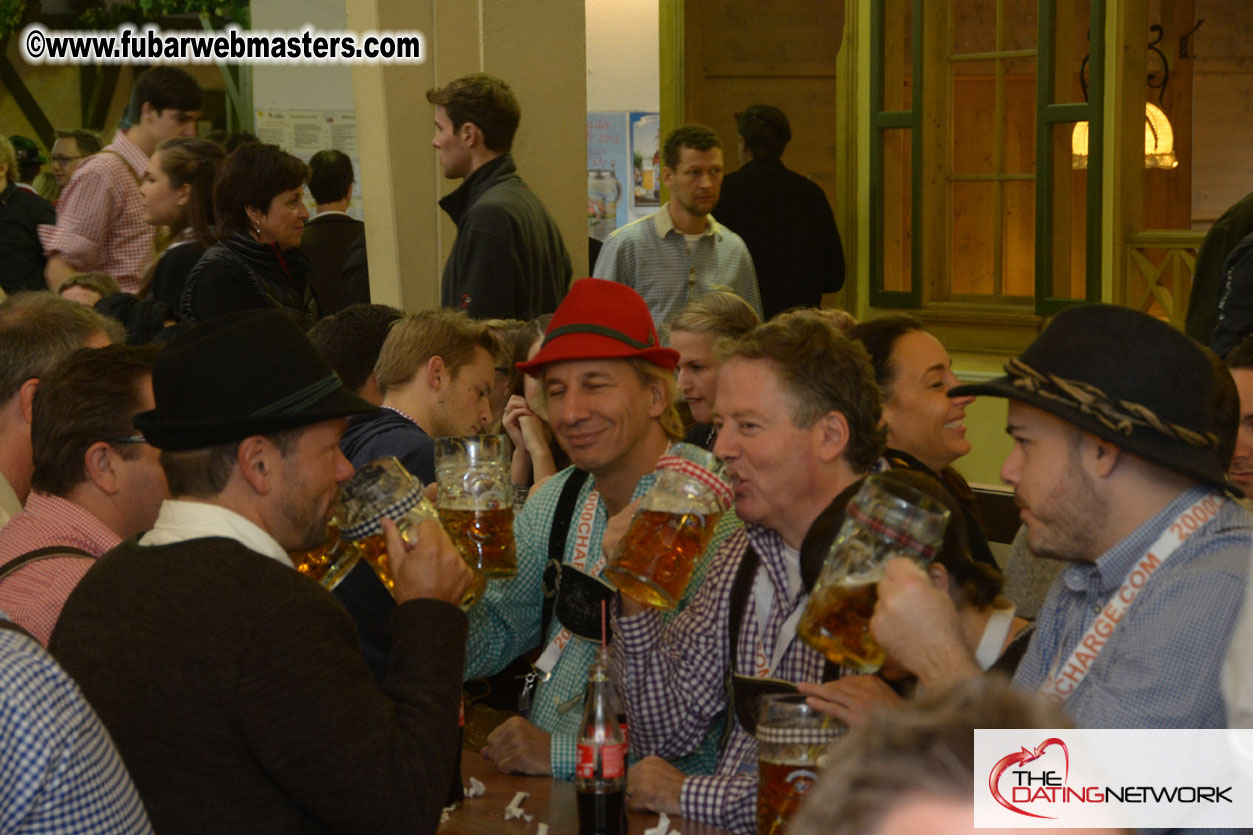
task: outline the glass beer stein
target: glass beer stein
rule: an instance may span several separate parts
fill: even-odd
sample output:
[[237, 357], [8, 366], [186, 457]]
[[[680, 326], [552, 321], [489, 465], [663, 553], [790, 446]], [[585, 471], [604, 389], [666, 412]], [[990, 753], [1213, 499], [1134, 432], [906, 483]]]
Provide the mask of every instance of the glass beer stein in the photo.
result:
[[613, 558], [605, 571], [606, 578], [625, 594], [647, 605], [666, 610], [674, 609], [690, 580], [696, 562], [708, 547], [719, 517], [732, 505], [734, 494], [722, 461], [706, 450], [690, 444], [676, 443], [658, 462], [654, 484], [644, 496], [627, 532], [615, 550]]
[[360, 559], [362, 553], [350, 543], [342, 539], [339, 532], [338, 507], [335, 515], [329, 522], [326, 529], [326, 541], [322, 546], [308, 551], [289, 553], [289, 557], [298, 571], [315, 580], [328, 590], [334, 589]]
[[871, 634], [870, 622], [877, 600], [877, 582], [883, 577], [885, 564], [894, 557], [910, 557], [926, 568], [940, 547], [950, 513], [942, 503], [905, 484], [881, 475], [870, 475], [848, 505], [845, 520], [829, 552], [797, 629], [802, 638], [834, 663], [864, 673], [874, 673], [883, 665], [884, 653]]
[[848, 726], [809, 707], [803, 694], [768, 695], [763, 700], [755, 734], [758, 744], [758, 800], [757, 835], [780, 835], [817, 779], [828, 745], [848, 732]]
[[513, 532], [513, 492], [510, 469], [511, 449], [506, 435], [476, 435], [472, 436], [438, 438], [435, 442], [435, 465], [439, 489], [437, 503], [441, 520], [466, 561], [488, 578], [507, 578], [517, 575], [516, 553]]
[[[421, 481], [411, 475], [394, 456], [376, 460], [357, 470], [353, 477], [341, 487], [340, 498], [341, 537], [355, 546], [388, 590], [394, 594], [395, 585], [391, 570], [384, 535], [379, 521], [383, 518], [391, 519], [404, 539], [411, 544], [415, 542], [417, 524], [430, 519], [440, 519], [437, 511], [423, 494]], [[485, 579], [472, 563], [476, 581], [462, 601], [462, 607], [467, 608], [477, 601], [485, 587]]]

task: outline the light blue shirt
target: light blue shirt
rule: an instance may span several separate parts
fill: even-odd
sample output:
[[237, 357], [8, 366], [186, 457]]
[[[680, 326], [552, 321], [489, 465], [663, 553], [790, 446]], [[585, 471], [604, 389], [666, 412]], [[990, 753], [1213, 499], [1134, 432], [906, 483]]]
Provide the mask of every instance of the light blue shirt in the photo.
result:
[[626, 284], [636, 290], [644, 299], [657, 326], [669, 323], [688, 302], [716, 290], [727, 290], [741, 296], [756, 312], [759, 318], [764, 318], [757, 279], [749, 251], [740, 236], [708, 215], [706, 229], [692, 245], [674, 225], [666, 203], [657, 211], [615, 231], [605, 243], [597, 259], [593, 276]]

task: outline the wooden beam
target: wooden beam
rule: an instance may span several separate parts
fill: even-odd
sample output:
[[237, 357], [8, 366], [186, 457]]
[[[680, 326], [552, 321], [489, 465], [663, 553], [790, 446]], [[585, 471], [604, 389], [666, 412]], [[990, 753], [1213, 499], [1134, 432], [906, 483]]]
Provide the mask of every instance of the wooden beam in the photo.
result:
[[35, 98], [26, 86], [20, 75], [8, 59], [7, 52], [9, 36], [0, 37], [0, 83], [12, 96], [15, 102], [45, 147], [50, 148], [55, 140], [55, 130]]

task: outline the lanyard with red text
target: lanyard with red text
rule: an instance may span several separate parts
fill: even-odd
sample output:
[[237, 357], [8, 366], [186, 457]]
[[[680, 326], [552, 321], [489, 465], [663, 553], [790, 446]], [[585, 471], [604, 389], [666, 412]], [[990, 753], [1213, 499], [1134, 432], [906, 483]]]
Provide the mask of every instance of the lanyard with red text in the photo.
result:
[[1175, 518], [1130, 571], [1120, 587], [1098, 614], [1096, 620], [1079, 641], [1066, 661], [1059, 664], [1063, 648], [1058, 654], [1041, 689], [1042, 694], [1054, 702], [1062, 703], [1074, 693], [1090, 671], [1115, 630], [1149, 580], [1186, 539], [1195, 534], [1216, 518], [1227, 499], [1219, 493], [1211, 493], [1187, 508]]
[[[601, 575], [605, 566], [606, 558], [601, 548], [597, 548], [598, 554], [596, 562], [588, 569], [591, 547], [591, 535], [595, 520], [596, 510], [599, 498], [597, 490], [593, 489], [574, 522], [574, 550], [572, 563], [575, 568], [597, 578]], [[562, 625], [557, 634], [534, 665], [542, 680], [547, 680], [561, 655], [574, 634]]]

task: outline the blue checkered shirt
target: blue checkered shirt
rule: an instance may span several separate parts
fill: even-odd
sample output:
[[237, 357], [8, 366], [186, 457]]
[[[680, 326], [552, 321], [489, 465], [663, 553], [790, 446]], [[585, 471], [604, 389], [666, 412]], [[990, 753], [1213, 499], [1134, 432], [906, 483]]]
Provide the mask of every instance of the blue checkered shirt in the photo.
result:
[[[772, 657], [783, 622], [807, 598], [805, 587], [788, 593], [787, 560], [786, 546], [777, 532], [748, 523], [724, 542], [695, 601], [668, 626], [652, 610], [621, 619], [619, 602], [615, 602], [613, 665], [626, 703], [633, 752], [678, 757], [698, 743], [727, 707], [726, 676], [729, 666], [729, 611], [734, 578], [750, 542], [762, 561], [757, 572], [765, 571], [775, 593], [766, 628], [760, 630], [753, 597], [746, 601], [734, 669], [741, 674], [754, 675], [757, 640], [761, 640], [767, 658]], [[686, 777], [682, 785], [680, 803], [682, 816], [748, 835], [756, 829], [757, 741], [731, 717], [726, 718], [732, 725], [727, 745], [720, 755], [714, 775]], [[820, 682], [825, 664], [823, 656], [798, 639], [791, 642], [771, 676], [794, 682]]]
[[36, 641], [15, 631], [0, 628], [0, 833], [76, 833], [152, 833], [145, 811], [113, 743], [76, 685]]
[[686, 303], [715, 290], [728, 290], [743, 297], [763, 319], [759, 287], [749, 251], [740, 237], [708, 214], [706, 229], [692, 247], [682, 233], [674, 227], [667, 204], [655, 212], [615, 231], [605, 243], [597, 259], [592, 276], [627, 284], [643, 297], [657, 326], [668, 323]]
[[[550, 478], [515, 515], [514, 529], [518, 560], [518, 574], [514, 578], [490, 581], [481, 601], [469, 611], [470, 632], [467, 650], [466, 679], [494, 674], [520, 655], [539, 644], [543, 601], [542, 574], [548, 559], [548, 542], [558, 499], [566, 481], [575, 470], [571, 467]], [[539, 683], [533, 695], [530, 721], [551, 735], [551, 765], [554, 778], [571, 779], [574, 775], [581, 706], [576, 700], [585, 690], [588, 669], [595, 656], [596, 645], [576, 636], [568, 643], [547, 681]], [[709, 548], [694, 568], [693, 577], [676, 610], [665, 615], [665, 621], [674, 618], [696, 596], [718, 546], [741, 525], [732, 510], [720, 518]], [[711, 772], [716, 755], [717, 733], [711, 733], [703, 746], [693, 746], [697, 755], [675, 765], [691, 773]], [[589, 563], [595, 565], [601, 553], [601, 541], [609, 517], [603, 501], [598, 499], [589, 540]], [[590, 478], [582, 485], [573, 508], [576, 519], [588, 500], [594, 481]], [[650, 473], [639, 480], [632, 499], [643, 497], [656, 477]], [[565, 562], [573, 561], [576, 524], [571, 524], [565, 547]], [[545, 649], [562, 627], [555, 617], [543, 642]], [[636, 749], [631, 728], [632, 752]]]
[[[1063, 706], [1078, 726], [1088, 728], [1225, 728], [1227, 720], [1219, 681], [1223, 658], [1243, 602], [1253, 544], [1253, 516], [1231, 499], [1204, 529], [1185, 540], [1142, 589], [1083, 681]], [[1186, 491], [1094, 562], [1069, 565], [1055, 582], [1041, 609], [1034, 635], [1014, 678], [1017, 687], [1038, 691], [1059, 656], [1068, 656], [1132, 568], [1179, 513], [1208, 494], [1210, 488], [1196, 488]], [[1196, 830], [1213, 833], [1249, 830]], [[1142, 835], [1166, 830], [1140, 830]]]

